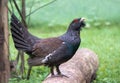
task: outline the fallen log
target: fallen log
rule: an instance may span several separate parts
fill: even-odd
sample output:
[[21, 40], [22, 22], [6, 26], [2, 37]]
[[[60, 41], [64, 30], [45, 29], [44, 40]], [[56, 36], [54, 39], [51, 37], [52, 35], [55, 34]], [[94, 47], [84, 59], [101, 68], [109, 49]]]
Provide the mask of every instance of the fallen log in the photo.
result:
[[98, 64], [99, 64], [97, 55], [92, 51], [86, 48], [81, 48], [83, 49], [79, 49], [76, 53], [72, 59], [65, 63], [60, 66], [60, 69], [63, 75], [66, 75], [64, 76], [54, 76], [54, 77], [50, 75], [42, 82], [45, 83], [91, 83], [96, 77], [96, 72], [98, 68]]

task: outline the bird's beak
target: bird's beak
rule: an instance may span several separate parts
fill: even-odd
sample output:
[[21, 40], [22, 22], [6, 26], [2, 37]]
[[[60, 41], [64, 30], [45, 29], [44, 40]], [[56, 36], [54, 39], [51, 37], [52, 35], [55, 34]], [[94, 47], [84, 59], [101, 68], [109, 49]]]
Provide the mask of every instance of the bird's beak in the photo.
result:
[[81, 18], [80, 21], [80, 22], [84, 22], [85, 20], [85, 18]]
[[85, 25], [86, 25], [84, 21], [85, 21], [85, 18], [81, 18], [79, 24], [80, 22], [81, 27], [85, 27]]

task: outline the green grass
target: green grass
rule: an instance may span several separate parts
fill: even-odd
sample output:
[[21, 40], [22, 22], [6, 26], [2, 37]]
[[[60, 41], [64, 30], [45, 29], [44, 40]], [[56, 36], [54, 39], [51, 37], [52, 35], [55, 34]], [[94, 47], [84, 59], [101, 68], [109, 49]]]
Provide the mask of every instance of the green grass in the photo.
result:
[[[97, 73], [97, 79], [93, 82], [96, 83], [120, 83], [120, 64], [120, 57], [119, 59], [120, 53], [120, 30], [118, 25], [110, 25], [108, 26], [102, 25], [97, 27], [95, 26], [88, 28], [84, 28], [81, 32], [81, 38], [82, 40], [80, 48], [88, 48], [92, 50], [98, 55], [99, 59], [99, 69]], [[39, 37], [45, 38], [50, 37], [58, 36], [62, 34], [66, 31], [66, 26], [55, 26], [53, 27], [43, 27], [39, 28], [39, 27], [34, 28], [30, 28], [29, 31], [33, 34]], [[49, 73], [49, 69], [47, 67], [43, 67], [43, 66], [41, 67], [34, 67], [31, 74], [31, 79], [29, 80], [23, 80], [16, 78], [12, 78], [9, 83], [41, 83], [48, 74]], [[14, 59], [17, 52], [14, 47], [11, 38], [10, 39], [10, 47], [11, 59]], [[26, 72], [27, 70], [27, 65], [26, 67]], [[26, 56], [27, 58], [27, 55]]]
[[86, 30], [81, 33], [83, 33], [82, 36], [82, 40], [81, 47], [86, 47], [91, 49], [95, 51], [97, 54], [99, 58], [100, 65], [99, 67], [97, 81], [96, 79], [95, 83], [118, 83], [120, 82], [119, 77], [120, 79], [120, 68], [119, 64], [120, 60], [119, 55], [120, 57], [120, 49], [119, 51], [120, 45], [120, 28], [119, 30], [118, 26], [114, 26], [110, 27], [101, 26], [101, 28], [100, 29], [96, 28], [90, 30]]

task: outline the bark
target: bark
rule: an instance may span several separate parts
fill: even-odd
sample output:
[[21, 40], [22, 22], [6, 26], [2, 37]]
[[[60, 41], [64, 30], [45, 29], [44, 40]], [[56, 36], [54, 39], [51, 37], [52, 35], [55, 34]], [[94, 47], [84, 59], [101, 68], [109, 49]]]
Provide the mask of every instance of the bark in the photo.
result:
[[[22, 17], [23, 15], [22, 22], [27, 29], [26, 18], [26, 11], [25, 0], [22, 0], [22, 11], [21, 9], [22, 13]], [[25, 69], [25, 65], [24, 56], [24, 52], [22, 51], [18, 51], [20, 52], [21, 62], [20, 71], [21, 69], [22, 78], [24, 78], [23, 73], [24, 75]], [[23, 21], [23, 19], [24, 19], [24, 20]], [[25, 22], [24, 23], [24, 21], [25, 21]]]
[[[22, 15], [25, 21], [26, 21], [26, 9], [25, 0], [22, 0], [22, 8], [21, 12], [22, 10]], [[22, 24], [23, 22], [26, 28], [27, 28], [27, 24], [25, 23], [24, 22], [22, 18]]]
[[9, 56], [7, 55], [9, 55], [8, 44], [8, 34], [9, 36], [8, 31], [8, 23], [7, 10], [7, 6], [6, 8], [7, 4], [7, 0], [0, 0], [0, 83], [8, 83], [8, 80], [10, 75], [10, 71], [9, 58], [8, 60]]
[[98, 63], [99, 65], [98, 60], [98, 58], [96, 54], [92, 51], [88, 49], [84, 49], [86, 48], [82, 49], [79, 49], [76, 53], [72, 59], [65, 63], [60, 66], [60, 69], [63, 75], [66, 75], [64, 76], [56, 76], [52, 77], [54, 76], [51, 77], [50, 75], [42, 82], [45, 83], [90, 83], [94, 80], [96, 76], [96, 72], [98, 68]]

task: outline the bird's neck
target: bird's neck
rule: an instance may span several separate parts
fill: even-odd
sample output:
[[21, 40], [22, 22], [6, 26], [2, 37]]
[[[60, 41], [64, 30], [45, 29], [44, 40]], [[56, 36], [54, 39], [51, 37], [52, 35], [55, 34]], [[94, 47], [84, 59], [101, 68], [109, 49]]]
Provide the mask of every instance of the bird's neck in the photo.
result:
[[79, 31], [75, 31], [69, 30], [71, 31], [67, 31], [66, 33], [59, 37], [60, 39], [67, 43], [68, 47], [70, 47], [72, 50], [73, 55], [75, 53], [79, 46], [81, 41], [80, 36], [80, 32]]
[[80, 41], [80, 31], [78, 31], [68, 30], [64, 35], [60, 36], [60, 40], [61, 38], [62, 40], [72, 44], [78, 44]]
[[70, 36], [73, 37], [80, 37], [80, 31], [68, 30], [65, 34]]

